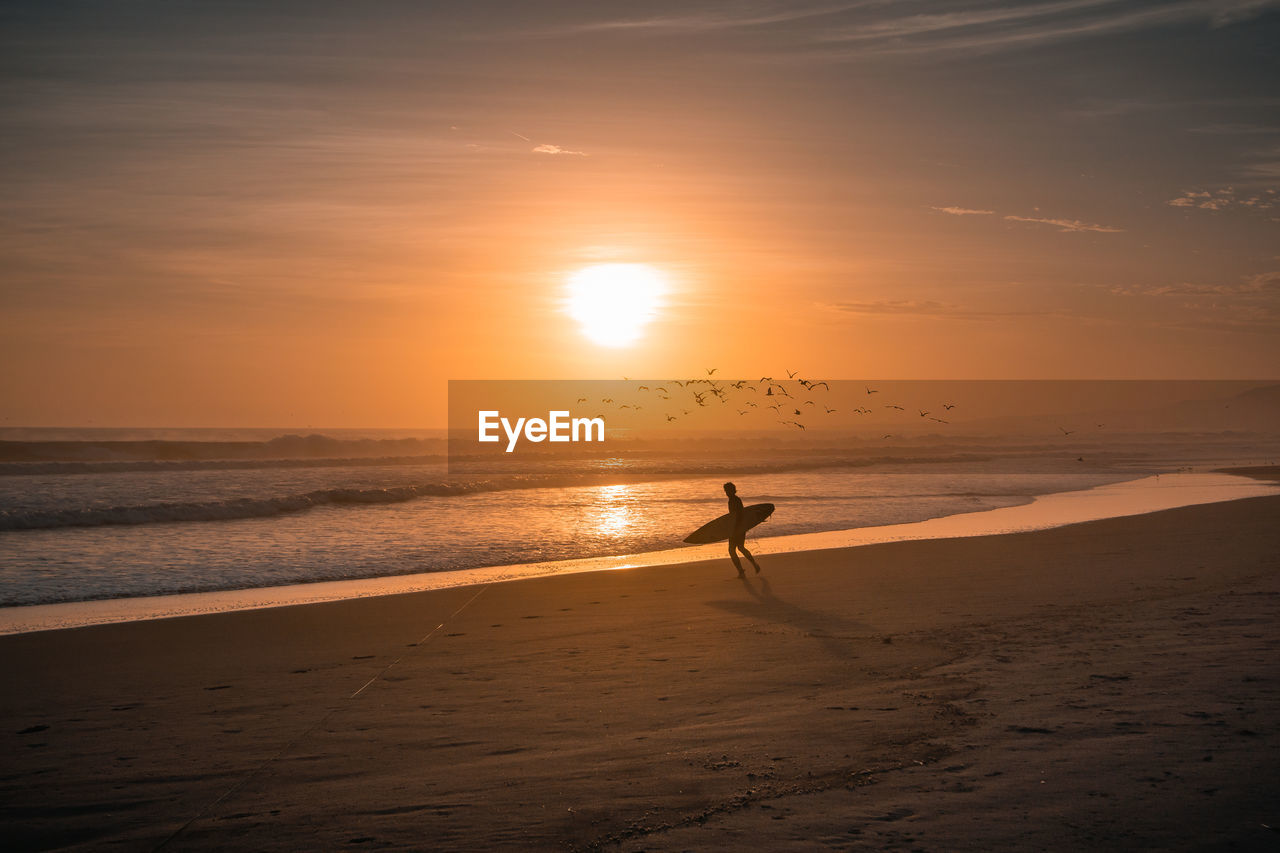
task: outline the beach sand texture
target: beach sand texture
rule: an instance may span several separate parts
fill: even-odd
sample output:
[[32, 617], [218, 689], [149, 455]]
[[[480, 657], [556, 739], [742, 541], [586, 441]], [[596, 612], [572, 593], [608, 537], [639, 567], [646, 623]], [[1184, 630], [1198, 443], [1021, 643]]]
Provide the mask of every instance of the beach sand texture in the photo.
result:
[[1262, 497], [1022, 534], [759, 556], [766, 573], [740, 582], [727, 560], [567, 576], [349, 601], [0, 637], [4, 766], [0, 792], [5, 849], [215, 850], [545, 849], [1276, 850], [1280, 844], [1280, 497]]

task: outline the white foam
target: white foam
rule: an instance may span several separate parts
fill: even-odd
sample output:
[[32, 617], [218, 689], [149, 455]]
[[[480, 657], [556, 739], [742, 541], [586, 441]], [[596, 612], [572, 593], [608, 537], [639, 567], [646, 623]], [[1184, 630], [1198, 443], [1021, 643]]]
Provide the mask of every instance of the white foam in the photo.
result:
[[[715, 544], [636, 554], [407, 575], [238, 590], [0, 608], [0, 634], [7, 634], [325, 602], [591, 571], [606, 571], [725, 558], [725, 544]], [[1039, 497], [1027, 504], [885, 526], [760, 538], [758, 555], [861, 546], [897, 541], [970, 537], [1040, 530], [1095, 520], [1144, 514], [1185, 506], [1280, 494], [1280, 484], [1219, 473], [1168, 474]]]

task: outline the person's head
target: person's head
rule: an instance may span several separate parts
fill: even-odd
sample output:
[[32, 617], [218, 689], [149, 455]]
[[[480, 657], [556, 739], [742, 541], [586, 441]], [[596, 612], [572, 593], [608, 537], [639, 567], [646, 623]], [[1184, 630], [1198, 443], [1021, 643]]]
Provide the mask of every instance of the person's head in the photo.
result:
[[723, 486], [725, 493], [730, 496], [734, 495], [736, 492], [736, 487], [734, 483], [730, 482], [725, 482]]

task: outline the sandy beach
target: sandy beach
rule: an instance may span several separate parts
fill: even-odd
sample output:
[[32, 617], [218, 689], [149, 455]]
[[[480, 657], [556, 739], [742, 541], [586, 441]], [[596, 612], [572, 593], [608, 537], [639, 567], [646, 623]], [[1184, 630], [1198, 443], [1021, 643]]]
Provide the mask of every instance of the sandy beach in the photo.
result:
[[740, 582], [726, 560], [565, 576], [319, 604], [0, 637], [5, 758], [0, 798], [6, 849], [214, 850], [543, 849], [586, 850], [896, 849], [909, 850], [1275, 850], [1280, 838], [1280, 497], [1261, 497], [1010, 535], [895, 543], [760, 557], [765, 573]]

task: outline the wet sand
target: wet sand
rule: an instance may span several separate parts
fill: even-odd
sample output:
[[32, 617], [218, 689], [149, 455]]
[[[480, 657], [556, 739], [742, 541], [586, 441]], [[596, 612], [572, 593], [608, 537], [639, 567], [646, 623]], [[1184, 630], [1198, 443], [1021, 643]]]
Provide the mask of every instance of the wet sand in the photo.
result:
[[727, 560], [565, 576], [346, 601], [0, 637], [4, 762], [0, 799], [6, 849], [242, 850], [515, 849], [719, 850], [1277, 849], [1280, 805], [1280, 497], [1260, 497], [1026, 533], [760, 556], [766, 574], [739, 582]]

